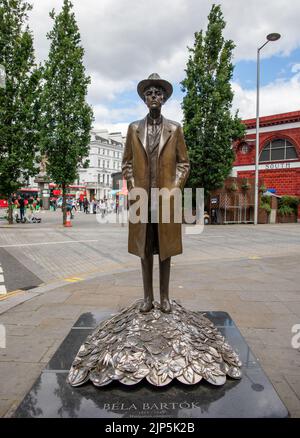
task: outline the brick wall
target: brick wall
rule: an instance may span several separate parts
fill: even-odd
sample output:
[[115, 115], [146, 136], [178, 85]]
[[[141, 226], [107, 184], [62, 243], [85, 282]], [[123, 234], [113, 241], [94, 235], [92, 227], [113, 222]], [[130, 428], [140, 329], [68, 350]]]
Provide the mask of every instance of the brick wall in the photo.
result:
[[[259, 170], [259, 178], [262, 184], [262, 181], [267, 188], [275, 188], [278, 195], [289, 195], [300, 196], [300, 169], [283, 169], [279, 170]], [[236, 176], [243, 178], [254, 178], [254, 171], [238, 171]]]

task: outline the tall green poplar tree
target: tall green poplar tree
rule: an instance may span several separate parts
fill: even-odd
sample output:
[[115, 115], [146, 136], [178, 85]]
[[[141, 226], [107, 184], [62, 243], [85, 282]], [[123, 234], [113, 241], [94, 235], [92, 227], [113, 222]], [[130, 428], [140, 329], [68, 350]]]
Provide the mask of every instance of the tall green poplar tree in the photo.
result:
[[[36, 162], [39, 133], [38, 121], [39, 117], [39, 94], [40, 72], [35, 63], [32, 34], [27, 25], [28, 18], [27, 13], [31, 10], [31, 6], [28, 2], [21, 0], [0, 0], [0, 63], [6, 68], [6, 88], [0, 88], [0, 195], [7, 198], [15, 191], [30, 177], [37, 173], [38, 167]], [[10, 202], [9, 207], [9, 222], [12, 223], [12, 206]]]
[[189, 48], [189, 57], [186, 69], [186, 77], [182, 82], [182, 89], [185, 93], [182, 105], [184, 117], [183, 127], [191, 164], [191, 170], [188, 185], [193, 188], [203, 187], [207, 196], [209, 191], [221, 186], [231, 171], [234, 157], [231, 145], [233, 140], [243, 136], [244, 126], [236, 114], [232, 116], [231, 111], [233, 94], [230, 82], [233, 72], [232, 56], [235, 45], [231, 40], [225, 40], [222, 34], [226, 24], [219, 5], [213, 5], [208, 18], [208, 26], [205, 34], [201, 31], [195, 33], [194, 47]]
[[92, 110], [86, 101], [87, 89], [91, 79], [85, 75], [85, 68], [83, 64], [84, 49], [80, 46], [80, 35], [74, 14], [72, 10], [73, 6], [69, 0], [64, 0], [62, 11], [57, 16], [53, 10], [50, 15], [54, 22], [54, 26], [47, 36], [51, 42], [49, 56], [45, 63], [43, 76], [44, 80], [42, 98], [41, 152], [46, 156], [46, 168], [48, 176], [62, 188], [63, 200], [63, 224], [66, 220], [66, 187], [74, 182], [78, 175], [78, 168], [87, 164], [86, 158], [89, 152], [90, 133], [93, 117]]

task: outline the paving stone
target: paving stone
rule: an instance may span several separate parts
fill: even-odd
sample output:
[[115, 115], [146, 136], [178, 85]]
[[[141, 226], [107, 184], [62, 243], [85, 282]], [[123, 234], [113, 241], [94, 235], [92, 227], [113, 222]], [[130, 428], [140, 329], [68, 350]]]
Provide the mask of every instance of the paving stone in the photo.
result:
[[288, 384], [284, 381], [278, 381], [272, 380], [271, 376], [269, 375], [270, 378], [277, 392], [287, 408], [289, 412], [294, 412], [300, 410], [300, 401]]
[[269, 311], [275, 314], [279, 314], [283, 315], [287, 314], [291, 314], [291, 311], [285, 303], [279, 302], [279, 299], [274, 299], [273, 301], [269, 301], [269, 300], [264, 301], [265, 306], [269, 309]]
[[64, 305], [58, 304], [57, 303], [53, 304], [47, 304], [41, 307], [35, 312], [34, 312], [37, 316], [41, 318], [40, 323], [46, 319], [50, 317], [66, 319], [74, 319], [79, 316], [78, 315], [80, 312], [80, 306], [72, 304], [69, 304], [67, 301]]
[[71, 327], [72, 325], [72, 320], [70, 319], [52, 318], [47, 318], [40, 324], [38, 330], [40, 335], [45, 336], [59, 338], [65, 334]]
[[[274, 293], [274, 291], [263, 291], [265, 290], [253, 291], [252, 289], [251, 293], [248, 289], [248, 291], [243, 291], [239, 293], [239, 296], [241, 300], [246, 301], [252, 301], [259, 302], [261, 301], [265, 303], [269, 301], [268, 306], [269, 307], [275, 304], [281, 305], [284, 307], [282, 303], [280, 303], [280, 299]], [[276, 308], [276, 306], [273, 307]]]
[[[270, 345], [262, 344], [261, 348], [257, 345], [253, 348], [256, 355], [265, 368], [271, 369], [279, 373], [284, 372], [287, 374], [295, 375], [300, 374], [300, 369], [299, 352], [290, 347], [290, 348], [275, 347]], [[249, 342], [250, 346], [254, 345], [250, 341]]]
[[[71, 294], [71, 293], [72, 292], [61, 289], [59, 290], [53, 290], [49, 291], [46, 295], [36, 297], [36, 298], [31, 300], [27, 302], [25, 308], [24, 306], [24, 310], [37, 310], [41, 305], [50, 304], [60, 304], [64, 302]], [[17, 307], [15, 311], [18, 311]]]
[[0, 398], [0, 417], [4, 417], [7, 413], [14, 402], [14, 400], [4, 399]]
[[[14, 309], [10, 309], [10, 310], [0, 315], [0, 324], [9, 324], [29, 326], [38, 326], [45, 318], [45, 316], [41, 314], [36, 311], [31, 311], [15, 312]], [[20, 305], [23, 306], [23, 304]]]
[[290, 386], [296, 394], [300, 402], [300, 371], [299, 374], [296, 375], [284, 374], [284, 377], [289, 384]]
[[112, 301], [118, 302], [120, 297], [117, 295], [112, 294], [109, 296], [105, 296], [98, 294], [90, 294], [76, 293], [71, 296], [71, 297], [67, 299], [66, 303], [68, 304], [85, 305], [108, 306], [113, 302]]
[[22, 399], [21, 397], [16, 399], [15, 399], [4, 416], [4, 418], [11, 418], [19, 405], [21, 403]]
[[33, 363], [2, 362], [0, 362], [0, 373], [1, 377], [0, 390], [0, 398], [5, 399], [14, 400], [17, 398], [22, 398], [34, 382], [42, 370], [44, 366], [43, 364]]
[[300, 292], [297, 288], [297, 291], [293, 291], [293, 290], [290, 291], [283, 287], [281, 291], [276, 292], [276, 297], [277, 295], [279, 299], [286, 304], [289, 302], [300, 302]]
[[300, 410], [296, 409], [297, 410], [292, 409], [288, 412], [290, 412], [290, 417], [293, 418], [300, 418]]
[[45, 303], [40, 301], [38, 296], [33, 299], [31, 299], [23, 303], [22, 302], [22, 306], [18, 306], [14, 307], [14, 312], [18, 313], [19, 312], [23, 312], [25, 311], [32, 312], [37, 310]]
[[63, 339], [63, 337], [62, 337], [58, 340], [57, 340], [50, 346], [42, 357], [40, 361], [40, 363], [46, 364], [50, 361], [52, 357], [55, 353], [60, 345]]
[[50, 346], [53, 344], [53, 340], [48, 336], [43, 336], [39, 333], [35, 333], [25, 337], [17, 336], [7, 336], [6, 341], [6, 349], [0, 349], [0, 361], [11, 362], [27, 362], [38, 363], [41, 359]]
[[19, 324], [5, 324], [6, 332], [7, 335], [10, 336], [19, 336], [23, 337], [25, 336], [29, 336], [33, 333], [34, 329], [34, 326], [26, 326]]
[[283, 347], [290, 348], [291, 344], [291, 336], [289, 331], [274, 329], [255, 328], [243, 327], [241, 330], [243, 334], [249, 342], [260, 342], [261, 345], [278, 347], [278, 345]]
[[298, 322], [300, 325], [300, 293], [299, 296], [299, 302], [287, 302], [285, 303], [286, 307], [290, 309], [290, 311], [298, 317]]

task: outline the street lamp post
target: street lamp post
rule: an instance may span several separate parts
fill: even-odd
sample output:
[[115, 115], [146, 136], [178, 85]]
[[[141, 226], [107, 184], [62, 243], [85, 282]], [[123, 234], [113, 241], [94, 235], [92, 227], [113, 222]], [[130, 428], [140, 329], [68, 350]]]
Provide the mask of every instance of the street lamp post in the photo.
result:
[[276, 41], [282, 36], [277, 33], [268, 34], [266, 38], [267, 40], [262, 46], [257, 49], [257, 82], [256, 105], [256, 136], [255, 171], [255, 188], [254, 211], [254, 224], [257, 225], [258, 221], [258, 196], [259, 190], [258, 186], [259, 162], [259, 102], [260, 80], [260, 50], [264, 47], [271, 41]]

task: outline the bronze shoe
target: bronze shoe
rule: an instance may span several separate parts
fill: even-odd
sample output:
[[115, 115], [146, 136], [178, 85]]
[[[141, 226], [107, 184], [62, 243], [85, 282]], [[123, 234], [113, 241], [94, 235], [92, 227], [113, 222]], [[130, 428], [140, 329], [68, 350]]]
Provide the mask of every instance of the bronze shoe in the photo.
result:
[[147, 298], [145, 299], [144, 299], [139, 308], [140, 312], [145, 313], [150, 311], [153, 307], [153, 302], [152, 298]]
[[169, 299], [165, 298], [164, 297], [161, 301], [161, 305], [160, 307], [162, 312], [167, 313], [171, 313], [172, 309]]

